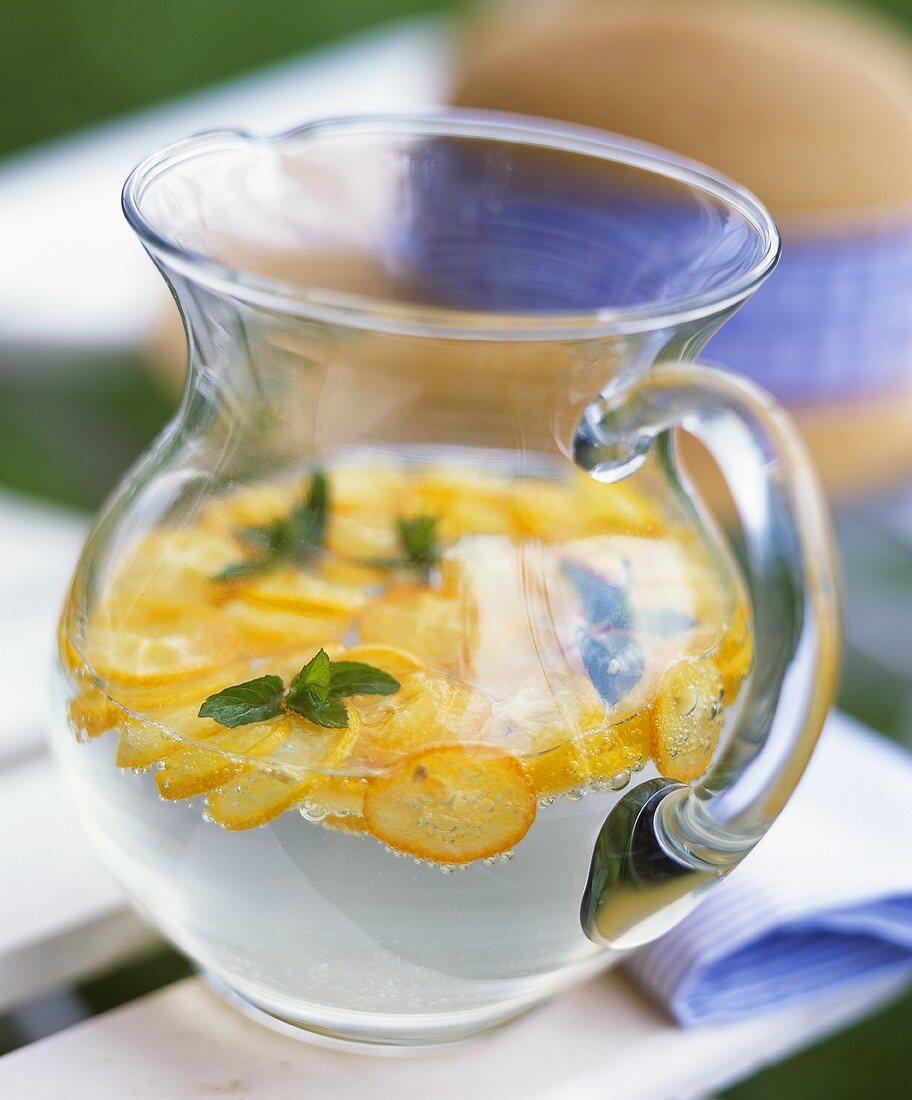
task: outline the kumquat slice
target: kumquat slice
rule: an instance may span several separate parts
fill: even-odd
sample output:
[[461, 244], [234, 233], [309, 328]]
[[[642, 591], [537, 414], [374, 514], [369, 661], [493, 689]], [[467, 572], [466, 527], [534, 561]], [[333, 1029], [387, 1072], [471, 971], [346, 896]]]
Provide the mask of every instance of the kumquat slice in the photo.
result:
[[537, 806], [534, 787], [517, 759], [491, 746], [454, 744], [426, 748], [409, 756], [386, 774], [368, 779], [364, 810], [365, 821], [372, 834], [395, 850], [446, 865], [462, 864], [507, 852], [525, 836], [534, 821]]

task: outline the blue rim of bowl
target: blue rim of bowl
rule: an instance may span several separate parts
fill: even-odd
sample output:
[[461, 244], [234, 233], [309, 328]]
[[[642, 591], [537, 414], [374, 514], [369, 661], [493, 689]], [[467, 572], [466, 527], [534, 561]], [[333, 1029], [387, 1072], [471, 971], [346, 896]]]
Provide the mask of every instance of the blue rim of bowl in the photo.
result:
[[[344, 116], [317, 120], [274, 136], [263, 137], [232, 129], [206, 131], [164, 147], [142, 160], [127, 177], [121, 197], [125, 218], [153, 257], [169, 269], [212, 291], [269, 313], [335, 326], [438, 339], [504, 340], [572, 340], [621, 336], [673, 328], [721, 314], [744, 302], [772, 271], [779, 259], [780, 237], [771, 215], [757, 198], [741, 186], [697, 162], [652, 145], [591, 128], [518, 115], [472, 110], [449, 110], [423, 113]], [[454, 310], [301, 286], [248, 273], [183, 247], [153, 226], [142, 212], [143, 195], [158, 177], [192, 158], [230, 149], [280, 148], [327, 137], [363, 136], [456, 137], [534, 146], [607, 160], [698, 190], [742, 217], [760, 241], [760, 256], [751, 268], [707, 291], [659, 303], [649, 302], [623, 309], [605, 308], [582, 312], [503, 313]]]

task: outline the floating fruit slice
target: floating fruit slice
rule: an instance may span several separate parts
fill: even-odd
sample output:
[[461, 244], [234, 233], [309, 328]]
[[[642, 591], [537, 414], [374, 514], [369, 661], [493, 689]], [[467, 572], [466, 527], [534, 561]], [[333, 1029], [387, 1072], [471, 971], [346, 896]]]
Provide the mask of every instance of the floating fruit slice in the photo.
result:
[[267, 765], [252, 764], [242, 773], [235, 773], [232, 782], [209, 794], [208, 811], [213, 820], [231, 830], [244, 830], [264, 825], [305, 800], [311, 806], [311, 797], [322, 799], [318, 813], [360, 813], [364, 795], [354, 798], [344, 785], [348, 777], [324, 775], [307, 769], [316, 767], [337, 768], [343, 764], [358, 735], [358, 718], [350, 714], [350, 726], [342, 731], [328, 730], [303, 719], [288, 717], [289, 729], [281, 749], [270, 758]]
[[743, 602], [738, 602], [731, 623], [722, 640], [715, 655], [715, 662], [720, 671], [727, 706], [735, 701], [745, 678], [750, 670], [753, 658], [753, 647], [747, 612]]
[[358, 740], [352, 754], [355, 765], [372, 769], [387, 767], [422, 745], [450, 741], [478, 741], [483, 737], [491, 719], [492, 709], [488, 699], [467, 685], [439, 674], [420, 671], [402, 675], [399, 690], [390, 696], [360, 697], [349, 710], [357, 709], [362, 725]]
[[406, 647], [417, 655], [430, 667], [442, 671], [464, 674], [470, 668], [473, 639], [477, 631], [477, 620], [472, 603], [462, 594], [435, 590], [419, 584], [404, 583], [391, 586], [383, 596], [366, 606], [359, 621], [362, 642]]
[[548, 684], [543, 677], [520, 689], [499, 708], [494, 724], [494, 736], [497, 741], [508, 743], [523, 755], [523, 763], [540, 797], [550, 797], [585, 787], [590, 779], [585, 753], [579, 739], [585, 731], [600, 727], [605, 722], [605, 709], [592, 687], [582, 676], [556, 684]]
[[199, 530], [183, 530], [164, 528], [147, 536], [135, 549], [119, 571], [104, 608], [106, 619], [109, 623], [122, 626], [165, 619], [177, 612], [205, 603], [217, 593], [212, 578], [238, 558], [238, 548], [230, 539]]
[[362, 817], [352, 816], [342, 816], [330, 814], [320, 823], [326, 827], [335, 830], [359, 835], [368, 832], [366, 823]]
[[421, 472], [414, 480], [407, 495], [406, 514], [425, 514], [439, 517], [438, 533], [447, 542], [468, 534], [510, 534], [516, 530], [513, 486], [505, 479], [485, 476], [469, 472], [442, 467]]
[[351, 616], [365, 604], [366, 597], [360, 589], [352, 586], [320, 579], [298, 569], [282, 568], [243, 584], [243, 596], [249, 601], [296, 613], [320, 613]]
[[164, 760], [164, 764], [155, 775], [160, 795], [164, 798], [174, 800], [189, 798], [214, 790], [247, 771], [251, 765], [245, 758], [267, 755], [277, 749], [291, 734], [291, 721], [284, 717], [263, 723], [257, 723], [217, 733], [206, 739], [205, 746], [184, 745]]
[[570, 482], [559, 482], [552, 480], [526, 481], [518, 489], [516, 500], [517, 517], [521, 529], [545, 541], [561, 542], [593, 535], [614, 533], [652, 536], [661, 532], [661, 522], [656, 510], [644, 497], [629, 486], [620, 484], [608, 485], [596, 482], [584, 474]]
[[651, 714], [652, 755], [660, 772], [665, 776], [687, 782], [697, 778], [704, 773], [710, 763], [718, 741], [722, 718], [723, 685], [721, 677], [713, 662], [684, 658], [671, 665], [662, 676]]
[[590, 780], [585, 750], [575, 739], [562, 745], [524, 758], [523, 763], [538, 797], [550, 799], [569, 792], [579, 790], [588, 786]]
[[208, 812], [210, 817], [225, 828], [237, 831], [260, 827], [268, 823], [298, 803], [307, 789], [307, 781], [302, 782], [300, 773], [292, 770], [284, 771], [274, 766], [267, 770], [254, 764], [247, 772], [219, 790], [212, 791], [208, 798]]
[[363, 777], [332, 775], [315, 775], [314, 780], [305, 793], [304, 804], [315, 813], [323, 813], [336, 817], [363, 817], [367, 780]]
[[224, 731], [224, 727], [210, 719], [198, 718], [199, 703], [158, 712], [148, 722], [132, 717], [121, 722], [115, 763], [118, 767], [142, 770], [164, 760], [182, 748], [192, 749], [194, 742], [202, 742]]
[[389, 516], [370, 514], [347, 515], [334, 512], [331, 516], [325, 544], [329, 550], [349, 558], [361, 559], [388, 558], [397, 556], [400, 552], [394, 523]]
[[406, 485], [406, 475], [402, 469], [391, 464], [362, 462], [336, 466], [330, 472], [331, 503], [334, 512], [348, 514], [352, 513], [365, 515], [369, 517], [393, 517], [398, 511]]
[[317, 646], [342, 638], [349, 630], [351, 616], [322, 613], [294, 613], [274, 607], [252, 603], [242, 599], [227, 600], [220, 609], [226, 623], [237, 630], [242, 650], [251, 656], [303, 647], [311, 643]]
[[140, 631], [119, 629], [102, 625], [92, 626], [87, 639], [87, 657], [96, 674], [103, 679], [126, 685], [144, 685], [163, 684], [200, 675], [214, 669], [230, 655], [236, 639], [225, 625], [214, 622], [212, 618], [201, 619], [194, 616]]
[[384, 580], [386, 572], [383, 568], [345, 559], [328, 553], [319, 564], [319, 576], [329, 582], [363, 588], [378, 584]]
[[351, 646], [340, 656], [334, 659], [367, 663], [384, 670], [395, 676], [404, 675], [410, 672], [424, 670], [424, 664], [418, 656], [409, 650], [397, 646], [365, 643]]
[[536, 816], [535, 790], [516, 758], [492, 747], [480, 745], [447, 745], [426, 748], [408, 757], [387, 774], [368, 779], [364, 810], [365, 822], [373, 835], [398, 851], [445, 864], [461, 864], [492, 856], [512, 848], [527, 832]]
[[603, 729], [591, 731], [583, 736], [582, 744], [591, 783], [610, 783], [614, 780], [624, 780], [625, 774], [643, 767], [649, 758], [651, 746], [651, 734], [650, 715], [646, 710]]
[[[240, 528], [267, 524], [274, 519], [286, 516], [290, 510], [303, 496], [301, 485], [297, 481], [283, 484], [256, 485], [239, 490], [206, 506], [199, 515], [198, 522], [201, 529], [217, 535], [234, 535]], [[237, 559], [237, 547], [235, 546], [233, 559]]]
[[69, 700], [67, 707], [69, 724], [78, 738], [96, 738], [116, 727], [125, 717], [121, 709], [94, 686], [87, 686]]

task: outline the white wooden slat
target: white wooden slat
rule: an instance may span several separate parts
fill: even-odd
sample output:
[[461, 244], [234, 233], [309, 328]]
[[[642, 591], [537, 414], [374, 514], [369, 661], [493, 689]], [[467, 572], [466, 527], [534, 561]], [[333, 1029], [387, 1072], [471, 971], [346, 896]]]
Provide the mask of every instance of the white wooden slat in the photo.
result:
[[432, 1057], [410, 1058], [367, 1057], [316, 1047], [263, 1028], [218, 1000], [198, 979], [187, 979], [121, 1009], [76, 1026], [0, 1059], [0, 1095], [23, 1100], [79, 1100], [128, 1096], [137, 1100], [197, 1100], [204, 1096], [242, 1096], [249, 1100], [296, 1100], [309, 1096], [348, 1100], [412, 1100], [470, 1098], [481, 1100], [518, 1096], [528, 1100], [595, 1100], [600, 1097], [633, 1100], [683, 1100], [731, 1084], [794, 1049], [843, 1025], [882, 1003], [885, 986], [869, 986], [836, 1002], [796, 1009], [740, 1024], [683, 1031], [666, 1020], [621, 974], [612, 973], [552, 1002], [533, 1016], [485, 1039]]
[[64, 983], [84, 978], [127, 959], [158, 941], [155, 935], [128, 907], [119, 889], [98, 863], [78, 823], [60, 774], [46, 755], [0, 770], [0, 883], [4, 897], [0, 906], [0, 1011]]

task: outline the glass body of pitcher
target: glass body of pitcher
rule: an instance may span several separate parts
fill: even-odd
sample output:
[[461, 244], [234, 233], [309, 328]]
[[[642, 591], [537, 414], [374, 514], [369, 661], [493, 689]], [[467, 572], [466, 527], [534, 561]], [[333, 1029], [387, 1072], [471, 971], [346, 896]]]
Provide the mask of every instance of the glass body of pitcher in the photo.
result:
[[[834, 690], [838, 629], [826, 517], [801, 448], [781, 414], [754, 386], [693, 361], [706, 340], [774, 267], [779, 238], [754, 198], [698, 166], [611, 136], [503, 115], [335, 120], [267, 140], [226, 132], [195, 137], [140, 164], [125, 187], [125, 213], [178, 298], [191, 352], [181, 412], [101, 512], [79, 565], [61, 621], [55, 741], [88, 831], [131, 899], [214, 983], [255, 1014], [317, 1036], [403, 1046], [459, 1040], [500, 1024], [670, 927], [759, 840], [798, 780]], [[740, 510], [746, 548], [743, 575], [676, 468], [674, 429], [697, 433], [717, 458]]]

